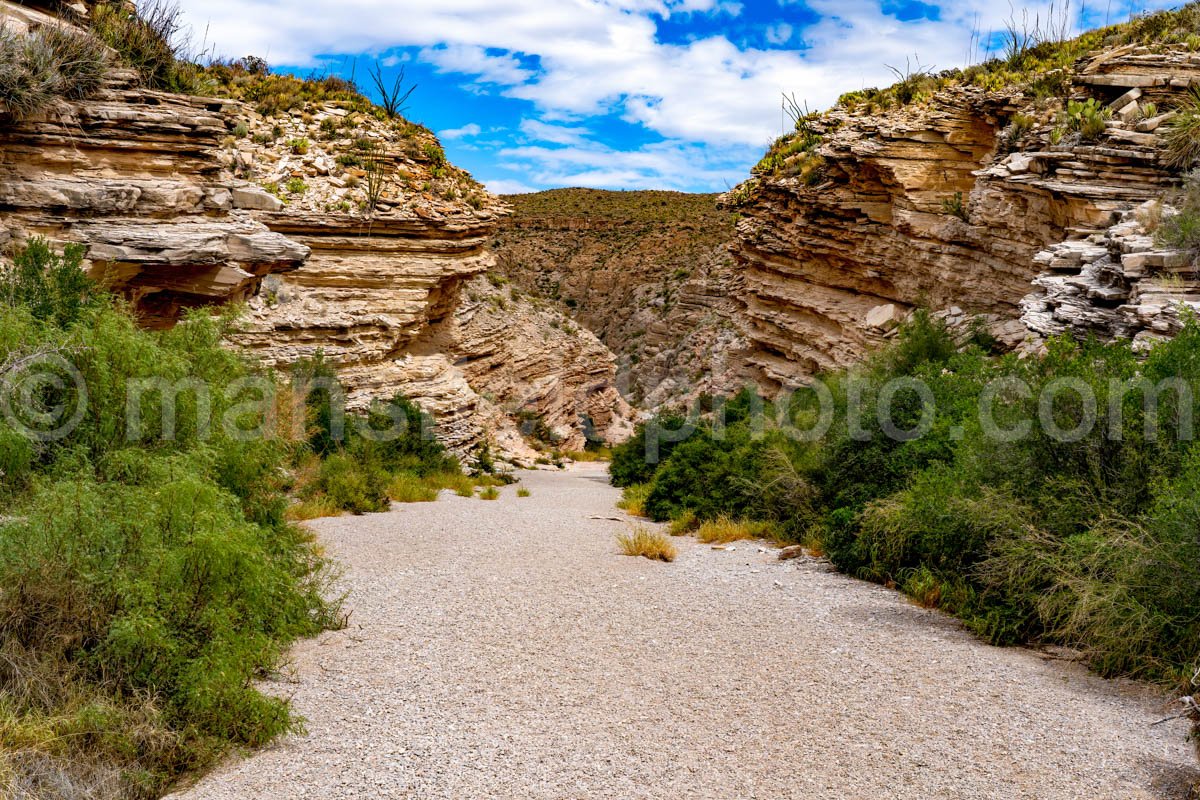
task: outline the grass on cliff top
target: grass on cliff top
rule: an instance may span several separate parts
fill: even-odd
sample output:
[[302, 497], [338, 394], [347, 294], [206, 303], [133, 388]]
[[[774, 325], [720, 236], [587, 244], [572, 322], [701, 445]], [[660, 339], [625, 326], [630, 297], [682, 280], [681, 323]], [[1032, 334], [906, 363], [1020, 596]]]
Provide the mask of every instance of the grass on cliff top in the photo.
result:
[[0, 106], [10, 116], [18, 120], [39, 114], [61, 99], [84, 99], [99, 90], [108, 64], [108, 56], [103, 44], [91, 35], [68, 27], [46, 26], [34, 30], [27, 35], [18, 35], [0, 23]]
[[[973, 86], [994, 92], [1017, 87], [1034, 99], [1067, 98], [1072, 90], [1070, 74], [1078, 61], [1104, 49], [1136, 44], [1160, 48], [1179, 45], [1190, 51], [1200, 50], [1200, 3], [1192, 2], [1180, 8], [1142, 15], [1129, 21], [1066, 38], [1060, 33], [1067, 26], [1014, 10], [998, 56], [963, 69], [936, 71], [918, 61], [892, 68], [898, 80], [888, 87], [859, 89], [841, 95], [835, 107], [856, 114], [872, 115], [925, 103], [944, 90], [957, 86]], [[798, 177], [811, 186], [824, 177], [824, 161], [817, 151], [825, 132], [838, 121], [819, 113], [809, 113], [791, 101], [796, 130], [776, 140], [753, 170], [757, 176]], [[758, 182], [752, 179], [728, 194], [730, 206], [742, 206], [754, 198]]]

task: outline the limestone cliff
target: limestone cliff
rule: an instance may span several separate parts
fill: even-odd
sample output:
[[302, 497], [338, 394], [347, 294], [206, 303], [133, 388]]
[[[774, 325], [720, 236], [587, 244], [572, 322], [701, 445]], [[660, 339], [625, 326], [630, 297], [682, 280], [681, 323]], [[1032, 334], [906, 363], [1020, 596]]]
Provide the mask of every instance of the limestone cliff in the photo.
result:
[[702, 392], [725, 394], [736, 390], [740, 379], [738, 353], [744, 343], [734, 323], [739, 280], [727, 247], [733, 235], [733, 215], [718, 210], [713, 195], [687, 195], [671, 192], [609, 192], [589, 190], [557, 190], [507, 198], [515, 212], [502, 223], [494, 245], [502, 273], [519, 287], [560, 307], [578, 324], [594, 332], [620, 359], [619, 383], [628, 400], [649, 410], [680, 401]]
[[[103, 89], [82, 100], [61, 100], [44, 112], [17, 120], [0, 108], [0, 246], [12, 246], [33, 235], [86, 244], [92, 274], [132, 301], [147, 326], [168, 327], [188, 308], [231, 302], [247, 304], [245, 323], [231, 341], [270, 366], [283, 367], [320, 354], [338, 370], [354, 408], [399, 393], [410, 395], [438, 417], [440, 436], [460, 453], [491, 437], [514, 455], [529, 456], [518, 427], [526, 417], [543, 418], [565, 445], [583, 447], [585, 431], [620, 437], [629, 411], [616, 391], [614, 359], [600, 343], [586, 338], [546, 343], [547, 315], [518, 303], [485, 315], [462, 303], [462, 286], [494, 265], [488, 243], [507, 208], [448, 162], [432, 133], [401, 118], [390, 119], [342, 81], [306, 82], [252, 68], [218, 66], [206, 77], [208, 97], [192, 97], [147, 89], [134, 71], [110, 69]], [[83, 8], [71, 23], [0, 0], [0, 21], [22, 32], [44, 25], [87, 24]]]
[[[959, 316], [983, 315], [999, 338], [1014, 346], [1028, 336], [1097, 327], [1081, 306], [1138, 304], [1136, 284], [1179, 258], [1137, 256], [1123, 277], [1107, 276], [1108, 288], [1079, 271], [1109, 251], [1106, 231], [1143, 203], [1160, 197], [1178, 182], [1178, 171], [1164, 166], [1162, 141], [1155, 131], [1167, 119], [1153, 109], [1170, 107], [1200, 75], [1200, 59], [1179, 49], [1127, 47], [1097, 53], [1075, 65], [1066, 92], [1079, 101], [1095, 97], [1107, 121], [1090, 140], [1063, 127], [1064, 99], [1036, 99], [1018, 87], [994, 92], [961, 84], [944, 88], [927, 100], [882, 113], [838, 108], [806, 123], [818, 139], [819, 168], [788, 176], [788, 168], [761, 175], [725, 198], [742, 212], [734, 254], [745, 282], [741, 297], [743, 330], [752, 343], [746, 363], [765, 387], [779, 387], [822, 369], [851, 364], [879, 345], [906, 311], [921, 303]], [[1116, 315], [1130, 323], [1103, 331], [1107, 335], [1135, 335], [1153, 315], [1148, 311]], [[1143, 236], [1132, 249], [1141, 252], [1155, 249], [1151, 238]], [[1030, 283], [1044, 273], [1032, 297]], [[1113, 245], [1118, 265], [1122, 246]]]

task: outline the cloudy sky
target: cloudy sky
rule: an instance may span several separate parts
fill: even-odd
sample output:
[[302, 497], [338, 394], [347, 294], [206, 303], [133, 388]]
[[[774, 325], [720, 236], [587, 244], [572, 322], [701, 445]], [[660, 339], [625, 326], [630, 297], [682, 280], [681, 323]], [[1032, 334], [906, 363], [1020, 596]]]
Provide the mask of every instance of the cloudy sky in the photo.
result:
[[[903, 66], [907, 60], [943, 70], [981, 59], [1015, 12], [1006, 0], [498, 0], [181, 0], [195, 38], [226, 57], [262, 55], [278, 70], [354, 75], [365, 89], [366, 67], [378, 60], [392, 71], [403, 67], [417, 84], [408, 115], [440, 133], [451, 159], [499, 193], [567, 186], [717, 191], [740, 182], [781, 128], [780, 93], [793, 93], [815, 109], [829, 106], [843, 91], [890, 83], [887, 64]], [[1173, 5], [1167, 0], [1075, 0], [1067, 7], [1068, 27], [1076, 30], [1126, 18], [1130, 13]], [[1061, 16], [1064, 4], [1014, 2], [1018, 19], [1026, 8], [1030, 22]]]

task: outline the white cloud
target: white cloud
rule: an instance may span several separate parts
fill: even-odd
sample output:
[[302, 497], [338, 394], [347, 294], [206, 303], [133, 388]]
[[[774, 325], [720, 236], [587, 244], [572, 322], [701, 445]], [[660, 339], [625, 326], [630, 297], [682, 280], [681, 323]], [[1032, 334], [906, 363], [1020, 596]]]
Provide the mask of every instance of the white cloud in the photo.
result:
[[535, 187], [530, 186], [520, 181], [500, 179], [487, 181], [484, 183], [489, 192], [499, 195], [532, 193], [539, 190]]
[[[722, 0], [436, 0], [307, 0], [301, 4], [284, 0], [180, 0], [190, 20], [226, 56], [261, 55], [276, 63], [311, 66], [328, 54], [393, 54], [397, 48], [417, 48], [421, 58], [445, 73], [461, 74], [474, 90], [526, 100], [535, 105], [537, 120], [522, 125], [523, 136], [592, 153], [580, 124], [593, 116], [615, 115], [667, 140], [677, 153], [698, 159], [696, 145], [753, 152], [780, 132], [779, 93], [794, 93], [816, 109], [830, 105], [844, 91], [892, 82], [885, 64], [904, 65], [906, 57], [943, 69], [967, 64], [974, 32], [982, 39], [1003, 30], [1011, 8], [998, 0], [931, 0], [938, 18], [903, 22], [883, 11], [880, 0], [804, 0], [822, 18], [816, 24], [798, 28], [786, 6], [800, 0], [780, 0], [779, 17], [764, 34], [770, 43], [803, 42], [803, 50], [742, 48], [722, 35], [706, 35], [685, 43], [659, 42], [656, 19], [703, 13], [716, 20], [745, 12], [739, 3]], [[1070, 24], [1103, 22], [1109, 0], [1077, 1]], [[564, 174], [593, 174], [613, 184], [645, 171], [644, 166], [588, 173], [581, 164]], [[1033, 0], [1030, 17], [1045, 20], [1052, 0]], [[1132, 0], [1111, 2], [1113, 21], [1127, 14]], [[669, 165], [704, 172], [715, 163], [711, 160]], [[1165, 7], [1176, 0], [1137, 0], [1145, 8]]]
[[454, 140], [477, 136], [482, 133], [482, 128], [477, 124], [471, 123], [459, 128], [440, 131], [438, 135], [443, 139]]
[[519, 60], [511, 54], [499, 55], [489, 55], [483, 47], [452, 44], [426, 48], [419, 51], [421, 59], [438, 67], [440, 71], [474, 76], [483, 82], [507, 86], [520, 85], [534, 76], [533, 72], [522, 67]]
[[583, 145], [590, 132], [584, 127], [572, 127], [550, 124], [538, 120], [526, 119], [520, 123], [520, 131], [533, 140], [563, 145]]
[[650, 188], [686, 190], [698, 184], [720, 188], [734, 185], [743, 179], [746, 160], [758, 158], [759, 148], [716, 148], [669, 142], [654, 143], [631, 150], [617, 150], [596, 142], [585, 142], [575, 146], [553, 147], [529, 145], [506, 148], [498, 153], [499, 165], [533, 183], [545, 186], [567, 187], [578, 186], [614, 189]]
[[794, 28], [786, 22], [782, 22], [775, 25], [768, 26], [764, 36], [769, 43], [776, 45], [784, 45], [792, 39], [794, 32]]

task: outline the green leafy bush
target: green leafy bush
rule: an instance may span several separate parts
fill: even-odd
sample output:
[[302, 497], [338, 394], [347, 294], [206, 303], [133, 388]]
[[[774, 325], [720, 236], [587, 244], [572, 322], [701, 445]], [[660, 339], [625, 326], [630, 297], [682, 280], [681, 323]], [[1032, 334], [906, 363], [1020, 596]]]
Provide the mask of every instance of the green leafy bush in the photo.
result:
[[[929, 315], [918, 312], [890, 346], [856, 371], [823, 375], [834, 423], [808, 437], [822, 410], [815, 391], [772, 403], [744, 396], [729, 402], [727, 416], [705, 415], [693, 436], [672, 445], [661, 464], [645, 463], [645, 432], [613, 453], [613, 482], [642, 481], [645, 511], [656, 518], [682, 520], [680, 530], [727, 519], [764, 520], [778, 533], [823, 550], [839, 568], [859, 577], [896, 585], [922, 603], [960, 615], [971, 629], [996, 644], [1036, 640], [1060, 642], [1082, 649], [1099, 672], [1175, 680], [1191, 676], [1200, 655], [1200, 538], [1196, 522], [1200, 455], [1188, 428], [1200, 407], [1200, 325], [1192, 319], [1176, 338], [1159, 344], [1143, 359], [1128, 344], [1054, 339], [1041, 358], [991, 357], [984, 336], [963, 343]], [[1033, 422], [1023, 435], [1003, 436], [994, 431], [1018, 431], [1022, 421]], [[986, 426], [981, 410], [986, 392], [992, 413]], [[916, 378], [925, 390], [905, 389]], [[757, 401], [763, 413], [746, 413]]]
[[[261, 385], [273, 385], [222, 344], [228, 319], [194, 314], [170, 332], [144, 332], [124, 306], [95, 292], [79, 269], [79, 250], [56, 255], [42, 242], [33, 242], [6, 273], [0, 317], [0, 365], [15, 382], [42, 357], [64, 362], [63, 383], [45, 385], [34, 395], [35, 413], [20, 422], [55, 420], [54, 409], [81, 409], [77, 424], [54, 438], [38, 436], [8, 416], [0, 424], [0, 490], [6, 502], [0, 527], [0, 792], [46, 797], [157, 798], [181, 773], [210, 765], [232, 746], [262, 744], [298, 723], [285, 702], [259, 693], [253, 681], [273, 668], [289, 642], [337, 623], [337, 604], [325, 601], [326, 567], [308, 534], [283, 522], [283, 485], [292, 447], [274, 436], [246, 439], [255, 422], [233, 415], [236, 425], [206, 425], [205, 397], [218, 421], [243, 401], [233, 382], [256, 376]], [[175, 395], [174, 416], [164, 414], [163, 392]], [[145, 380], [155, 387], [139, 395], [130, 388]]]

